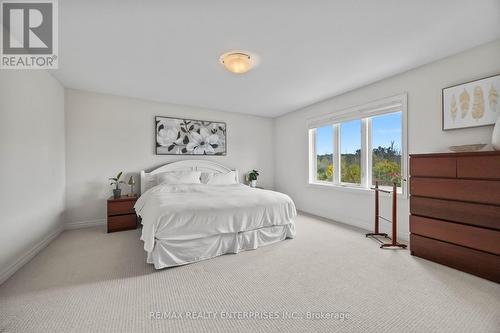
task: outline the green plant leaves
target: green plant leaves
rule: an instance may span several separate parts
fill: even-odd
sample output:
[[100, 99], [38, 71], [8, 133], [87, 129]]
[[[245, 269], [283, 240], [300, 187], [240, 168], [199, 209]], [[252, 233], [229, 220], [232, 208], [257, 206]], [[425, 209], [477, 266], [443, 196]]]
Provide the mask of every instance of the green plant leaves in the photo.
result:
[[258, 176], [259, 176], [259, 172], [258, 171], [254, 169], [253, 171], [252, 169], [252, 171], [248, 173], [249, 180], [257, 180]]

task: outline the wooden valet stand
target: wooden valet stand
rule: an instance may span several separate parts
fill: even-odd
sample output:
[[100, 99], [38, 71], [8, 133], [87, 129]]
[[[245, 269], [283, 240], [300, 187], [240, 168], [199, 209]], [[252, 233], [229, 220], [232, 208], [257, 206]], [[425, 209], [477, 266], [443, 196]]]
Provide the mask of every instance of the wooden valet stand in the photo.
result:
[[[370, 237], [376, 240], [381, 243], [380, 248], [405, 248], [408, 246], [397, 242], [397, 184], [395, 181], [393, 184], [393, 189], [392, 191], [380, 189], [377, 181], [374, 188], [370, 188], [375, 191], [375, 221], [374, 232], [365, 234], [366, 237]], [[392, 192], [392, 220], [387, 219], [379, 214], [379, 192], [391, 194]], [[387, 233], [381, 233], [379, 230], [379, 219], [381, 219], [392, 224], [392, 238], [388, 237]], [[392, 240], [390, 243], [385, 243], [374, 236], [381, 236]]]

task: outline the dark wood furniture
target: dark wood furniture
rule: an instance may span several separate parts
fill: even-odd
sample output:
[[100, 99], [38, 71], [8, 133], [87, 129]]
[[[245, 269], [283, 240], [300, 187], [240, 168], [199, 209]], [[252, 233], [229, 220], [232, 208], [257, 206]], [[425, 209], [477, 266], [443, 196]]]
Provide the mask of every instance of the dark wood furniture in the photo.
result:
[[117, 231], [128, 230], [137, 228], [137, 217], [134, 208], [133, 208], [137, 200], [137, 197], [132, 197], [122, 196], [117, 199], [110, 197], [107, 201], [107, 231], [108, 233]]
[[[408, 245], [397, 242], [397, 185], [394, 181], [392, 191], [386, 190], [379, 188], [378, 180], [375, 183], [375, 187], [370, 188], [375, 191], [375, 208], [374, 229], [374, 233], [366, 233], [365, 236], [373, 238], [381, 243], [380, 248], [401, 248], [405, 249]], [[379, 202], [379, 192], [387, 193], [392, 195], [392, 219], [390, 220], [380, 215]], [[385, 243], [374, 236], [382, 236], [388, 238], [387, 233], [381, 233], [379, 230], [379, 220], [382, 219], [392, 224], [392, 235], [390, 243]]]
[[410, 155], [410, 246], [411, 254], [442, 264], [500, 283], [500, 151], [493, 152], [422, 154]]

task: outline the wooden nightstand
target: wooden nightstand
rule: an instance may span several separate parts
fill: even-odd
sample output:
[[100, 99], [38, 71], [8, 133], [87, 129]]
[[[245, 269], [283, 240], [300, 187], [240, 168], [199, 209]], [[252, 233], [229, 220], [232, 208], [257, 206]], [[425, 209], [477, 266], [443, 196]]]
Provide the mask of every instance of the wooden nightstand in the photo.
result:
[[107, 201], [107, 231], [108, 233], [117, 231], [128, 230], [137, 228], [137, 217], [135, 213], [134, 206], [138, 198], [139, 197], [132, 197], [122, 196], [117, 199], [110, 197]]

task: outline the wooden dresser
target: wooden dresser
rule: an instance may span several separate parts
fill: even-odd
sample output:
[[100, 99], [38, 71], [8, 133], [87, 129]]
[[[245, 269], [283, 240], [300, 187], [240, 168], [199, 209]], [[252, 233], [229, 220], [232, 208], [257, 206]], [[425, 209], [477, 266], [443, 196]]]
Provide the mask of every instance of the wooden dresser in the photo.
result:
[[410, 248], [411, 254], [500, 283], [500, 151], [495, 152], [423, 154], [410, 155]]
[[116, 199], [110, 197], [107, 201], [107, 229], [108, 233], [117, 231], [128, 230], [137, 228], [137, 217], [134, 208], [134, 206], [138, 198], [134, 197], [121, 196], [120, 198]]

